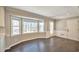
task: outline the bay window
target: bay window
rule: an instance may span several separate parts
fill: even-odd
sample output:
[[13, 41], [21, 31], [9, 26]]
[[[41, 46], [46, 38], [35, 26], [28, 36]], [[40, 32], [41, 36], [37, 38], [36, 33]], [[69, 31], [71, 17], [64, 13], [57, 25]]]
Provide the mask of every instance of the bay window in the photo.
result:
[[37, 20], [28, 18], [24, 18], [15, 16], [11, 16], [11, 35], [17, 35], [25, 33], [31, 33], [40, 32], [44, 32], [44, 21], [42, 20]]

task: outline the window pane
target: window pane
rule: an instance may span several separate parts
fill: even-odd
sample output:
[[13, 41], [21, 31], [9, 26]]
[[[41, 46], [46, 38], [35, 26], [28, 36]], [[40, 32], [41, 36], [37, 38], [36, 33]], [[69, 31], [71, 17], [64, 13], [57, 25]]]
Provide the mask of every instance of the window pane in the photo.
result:
[[50, 22], [50, 33], [53, 34], [54, 28], [54, 23], [52, 22]]
[[20, 34], [19, 31], [19, 27], [12, 27], [12, 35], [15, 35]]
[[31, 25], [30, 30], [32, 32], [37, 32], [37, 22], [31, 22], [30, 27]]
[[44, 32], [44, 21], [40, 21], [39, 24], [39, 32]]
[[20, 25], [19, 27], [20, 23], [20, 18], [19, 18], [15, 16], [11, 16], [11, 35], [16, 35], [20, 34]]
[[26, 33], [27, 31], [28, 26], [27, 22], [23, 22], [23, 33]]
[[26, 33], [37, 32], [37, 21], [28, 19], [24, 19], [23, 24], [23, 33]]
[[19, 21], [17, 20], [12, 20], [12, 26], [19, 26]]

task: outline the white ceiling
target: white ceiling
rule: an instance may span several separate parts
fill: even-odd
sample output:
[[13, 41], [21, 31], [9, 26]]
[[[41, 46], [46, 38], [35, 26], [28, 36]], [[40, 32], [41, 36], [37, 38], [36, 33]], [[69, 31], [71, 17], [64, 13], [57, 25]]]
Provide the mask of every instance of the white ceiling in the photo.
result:
[[28, 11], [39, 14], [53, 18], [60, 19], [66, 18], [69, 17], [79, 16], [79, 7], [77, 6], [12, 6], [12, 8], [15, 8], [23, 10]]

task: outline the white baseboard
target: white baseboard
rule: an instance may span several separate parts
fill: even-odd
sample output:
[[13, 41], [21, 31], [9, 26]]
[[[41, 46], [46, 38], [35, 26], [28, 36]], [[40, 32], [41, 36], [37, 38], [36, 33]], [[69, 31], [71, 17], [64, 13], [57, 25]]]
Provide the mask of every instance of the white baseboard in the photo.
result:
[[[25, 40], [27, 39], [23, 40], [22, 40], [11, 45], [3, 50], [2, 52], [4, 52], [12, 47], [25, 41], [29, 41], [29, 39]], [[44, 38], [50, 38], [48, 37], [41, 37]], [[31, 38], [34, 39], [39, 39], [37, 38]], [[31, 39], [30, 38], [30, 40], [31, 40]]]
[[66, 37], [55, 35], [58, 37], [59, 37], [71, 40], [78, 41], [79, 41], [79, 39], [74, 38], [76, 39]]
[[4, 51], [10, 49], [12, 47], [25, 41], [29, 41], [27, 40], [23, 40], [18, 42], [17, 42], [4, 49]]
[[[2, 52], [4, 52], [12, 47], [25, 41], [29, 41], [29, 39], [25, 40], [27, 39], [23, 40], [22, 40], [11, 45], [3, 50]], [[34, 39], [38, 39], [36, 38], [31, 38]]]

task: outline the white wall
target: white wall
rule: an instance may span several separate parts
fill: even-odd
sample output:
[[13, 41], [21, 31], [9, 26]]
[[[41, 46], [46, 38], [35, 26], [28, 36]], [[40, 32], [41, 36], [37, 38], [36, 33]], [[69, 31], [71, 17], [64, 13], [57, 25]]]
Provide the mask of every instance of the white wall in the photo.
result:
[[55, 35], [57, 36], [64, 37], [66, 38], [67, 37], [66, 30], [66, 26], [67, 28], [66, 24], [66, 20], [59, 20], [57, 21], [56, 22], [56, 30], [55, 33], [56, 31]]
[[79, 41], [79, 35], [78, 37], [79, 31], [79, 18], [74, 18], [76, 19], [72, 18], [74, 19], [68, 19], [56, 21], [56, 36], [57, 36], [70, 39]]

